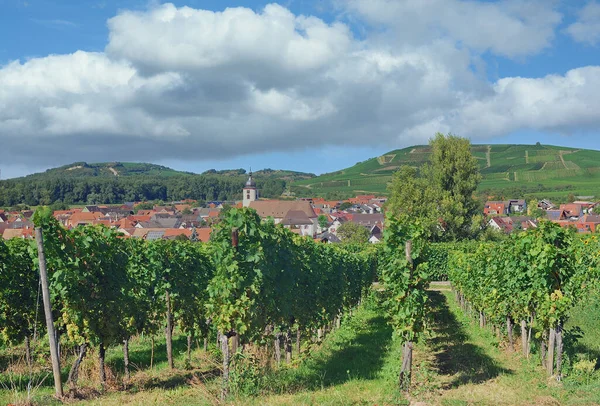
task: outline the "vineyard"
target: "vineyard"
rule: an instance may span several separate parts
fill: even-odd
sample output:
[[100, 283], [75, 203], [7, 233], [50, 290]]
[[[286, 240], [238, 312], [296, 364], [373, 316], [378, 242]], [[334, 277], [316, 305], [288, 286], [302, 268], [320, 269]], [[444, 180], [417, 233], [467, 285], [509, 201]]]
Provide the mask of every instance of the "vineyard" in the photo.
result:
[[[422, 388], [432, 384], [431, 373], [441, 377], [446, 371], [446, 358], [430, 361], [433, 354], [457, 348], [456, 340], [466, 340], [454, 318], [458, 317], [491, 336], [512, 356], [519, 352], [530, 365], [540, 364], [553, 381], [567, 382], [587, 367], [588, 378], [594, 380], [595, 361], [575, 352], [578, 327], [569, 325], [569, 318], [585, 297], [597, 292], [600, 279], [600, 242], [596, 236], [582, 238], [549, 222], [498, 243], [465, 242], [433, 244], [421, 224], [387, 218], [384, 244], [366, 247], [315, 243], [271, 222], [262, 221], [252, 209], [231, 209], [216, 229], [210, 243], [124, 239], [115, 231], [101, 227], [82, 227], [65, 231], [52, 217], [37, 213], [35, 222], [43, 236], [42, 252], [34, 242], [14, 239], [0, 245], [0, 368], [4, 374], [0, 381], [6, 393], [30, 392], [37, 381], [44, 396], [19, 398], [19, 402], [53, 403], [48, 382], [39, 378], [51, 376], [50, 354], [56, 345], [60, 374], [54, 376], [56, 398], [85, 399], [91, 388], [97, 401], [145, 392], [137, 377], [155, 369], [164, 348], [165, 370], [187, 377], [177, 384], [191, 389], [207, 404], [224, 401], [260, 404], [271, 395], [274, 403], [323, 403], [318, 396], [333, 396], [327, 387], [358, 381], [365, 391], [348, 395], [388, 405], [421, 397], [438, 404], [439, 389], [424, 393]], [[39, 273], [46, 268], [52, 313], [44, 315]], [[430, 282], [448, 279], [453, 293], [444, 298]], [[20, 373], [4, 354], [21, 352], [25, 365]], [[311, 400], [274, 400], [301, 391], [324, 395], [309, 395]], [[149, 365], [140, 361], [140, 343], [149, 342]], [[437, 348], [445, 330], [452, 344]], [[452, 374], [470, 373], [468, 360]], [[458, 313], [450, 315], [454, 299]], [[89, 365], [96, 369], [90, 381]], [[27, 383], [15, 384], [16, 375]], [[355, 403], [347, 399], [334, 404]]]

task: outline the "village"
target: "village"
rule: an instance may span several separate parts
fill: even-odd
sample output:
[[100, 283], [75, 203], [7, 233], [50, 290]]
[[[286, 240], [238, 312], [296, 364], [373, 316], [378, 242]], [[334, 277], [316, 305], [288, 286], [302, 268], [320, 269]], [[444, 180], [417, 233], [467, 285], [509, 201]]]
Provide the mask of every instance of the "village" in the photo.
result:
[[[213, 227], [218, 221], [222, 211], [232, 207], [251, 207], [262, 219], [272, 218], [276, 224], [280, 224], [297, 234], [310, 237], [319, 242], [330, 243], [341, 243], [343, 238], [338, 232], [346, 222], [365, 228], [369, 244], [381, 242], [384, 225], [384, 209], [387, 198], [374, 195], [361, 195], [345, 200], [326, 200], [320, 197], [283, 200], [261, 199], [251, 172], [243, 190], [243, 201], [213, 201], [200, 208], [195, 200], [178, 201], [160, 205], [154, 205], [147, 202], [127, 202], [119, 206], [93, 205], [53, 211], [53, 215], [65, 228], [70, 229], [80, 226], [101, 224], [118, 230], [126, 238], [138, 238], [150, 241], [160, 239], [182, 239], [205, 242], [209, 241]], [[555, 205], [548, 200], [540, 200], [534, 208], [521, 198], [502, 201], [486, 201], [483, 208], [485, 222], [482, 226], [498, 232], [505, 233], [537, 227], [540, 218], [545, 218], [564, 227], [573, 227], [580, 233], [594, 233], [600, 223], [600, 215], [594, 213], [600, 202], [584, 201]], [[0, 233], [5, 240], [13, 238], [33, 239], [34, 233], [32, 220], [34, 210], [8, 211], [0, 210]]]

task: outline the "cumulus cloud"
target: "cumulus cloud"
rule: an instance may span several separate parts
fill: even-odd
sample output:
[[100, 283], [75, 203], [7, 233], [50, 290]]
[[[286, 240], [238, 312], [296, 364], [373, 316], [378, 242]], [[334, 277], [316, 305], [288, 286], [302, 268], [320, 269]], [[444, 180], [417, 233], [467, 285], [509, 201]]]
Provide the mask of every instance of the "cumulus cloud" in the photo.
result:
[[340, 0], [341, 7], [360, 14], [375, 24], [386, 24], [398, 34], [402, 42], [426, 42], [443, 35], [468, 47], [480, 52], [488, 51], [508, 57], [519, 57], [537, 53], [550, 45], [553, 38], [555, 27], [561, 22], [561, 14], [555, 10], [556, 0], [503, 0], [496, 2], [486, 2], [470, 0]]
[[576, 41], [589, 44], [590, 45], [597, 45], [600, 41], [600, 4], [596, 1], [590, 1], [584, 8], [579, 11], [578, 16], [578, 20], [574, 23], [567, 27], [566, 32]]
[[[163, 4], [144, 11], [124, 11], [108, 21], [109, 37], [104, 53], [78, 52], [66, 55], [55, 55], [10, 63], [0, 68], [0, 139], [5, 153], [16, 163], [57, 164], [71, 161], [199, 159], [228, 158], [242, 154], [313, 149], [327, 145], [383, 145], [395, 147], [424, 142], [437, 131], [457, 133], [478, 140], [526, 128], [558, 132], [581, 131], [600, 124], [598, 115], [600, 87], [598, 67], [579, 68], [564, 75], [539, 78], [504, 78], [489, 84], [483, 71], [473, 67], [483, 65], [479, 56], [483, 51], [517, 58], [547, 48], [560, 17], [548, 1], [536, 14], [527, 8], [543, 5], [535, 1], [521, 2], [507, 0], [494, 3], [452, 0], [352, 0], [344, 6], [354, 22], [366, 20], [385, 29], [370, 31], [360, 40], [344, 22], [329, 23], [315, 17], [297, 15], [274, 3], [257, 12], [243, 7], [216, 12]], [[432, 11], [447, 12], [447, 19], [436, 17]]]

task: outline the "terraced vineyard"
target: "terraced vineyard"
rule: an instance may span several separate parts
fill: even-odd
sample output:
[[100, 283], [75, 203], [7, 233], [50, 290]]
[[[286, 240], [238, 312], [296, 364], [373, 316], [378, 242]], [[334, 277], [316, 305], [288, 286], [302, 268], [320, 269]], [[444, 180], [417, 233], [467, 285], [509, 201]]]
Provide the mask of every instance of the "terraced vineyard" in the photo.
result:
[[[499, 194], [510, 189], [518, 189], [525, 193], [542, 197], [563, 197], [570, 193], [587, 196], [600, 196], [600, 151], [543, 145], [472, 145], [472, 152], [479, 162], [483, 178], [479, 190], [488, 194]], [[387, 185], [395, 171], [402, 165], [420, 166], [427, 162], [430, 152], [430, 146], [414, 146], [387, 153], [381, 156], [360, 162], [353, 166], [339, 171], [322, 175], [315, 178], [294, 182], [294, 191], [301, 196], [325, 195], [329, 192], [340, 191], [354, 194], [367, 193], [385, 194]]]

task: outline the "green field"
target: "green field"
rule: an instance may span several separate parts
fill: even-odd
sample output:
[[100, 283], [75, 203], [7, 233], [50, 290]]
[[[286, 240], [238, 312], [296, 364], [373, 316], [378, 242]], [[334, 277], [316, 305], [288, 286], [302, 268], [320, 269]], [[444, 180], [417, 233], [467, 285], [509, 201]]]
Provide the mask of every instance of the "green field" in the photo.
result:
[[[480, 192], [489, 195], [515, 194], [514, 198], [526, 195], [533, 197], [564, 198], [569, 194], [588, 196], [600, 196], [600, 151], [588, 150], [546, 145], [472, 145], [472, 151], [479, 164], [483, 179], [479, 187]], [[299, 196], [325, 196], [332, 192], [355, 194], [373, 193], [378, 194], [386, 194], [387, 183], [391, 180], [391, 176], [401, 165], [420, 166], [427, 162], [430, 154], [430, 146], [415, 146], [393, 151], [359, 163], [352, 167], [306, 180], [293, 182], [293, 190]]]

